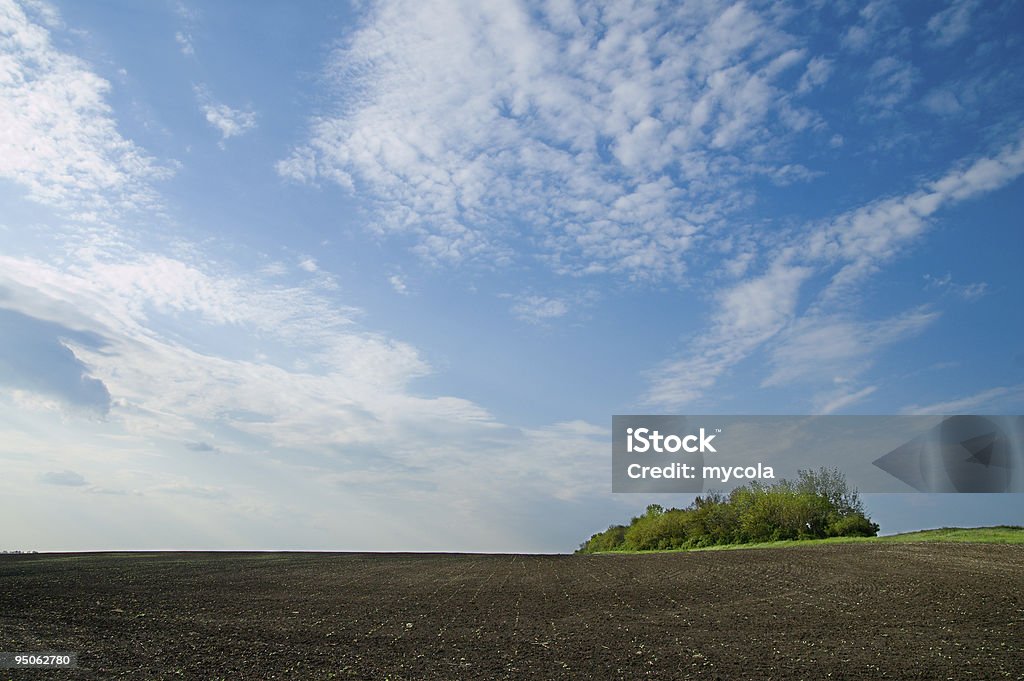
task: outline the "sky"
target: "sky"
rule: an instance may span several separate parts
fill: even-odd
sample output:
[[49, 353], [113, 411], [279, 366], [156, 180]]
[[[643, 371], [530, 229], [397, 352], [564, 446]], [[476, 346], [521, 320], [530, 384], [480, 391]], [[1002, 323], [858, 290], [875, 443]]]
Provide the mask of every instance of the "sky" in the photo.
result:
[[[684, 505], [690, 498], [610, 493], [612, 414], [1021, 414], [1024, 407], [1024, 78], [1024, 5], [1014, 1], [604, 2], [433, 1], [258, 3], [0, 0], [0, 502], [2, 548], [30, 550], [151, 549], [246, 549], [562, 551], [653, 503]], [[867, 495], [867, 509], [885, 533], [943, 525], [1024, 524], [1019, 495]]]

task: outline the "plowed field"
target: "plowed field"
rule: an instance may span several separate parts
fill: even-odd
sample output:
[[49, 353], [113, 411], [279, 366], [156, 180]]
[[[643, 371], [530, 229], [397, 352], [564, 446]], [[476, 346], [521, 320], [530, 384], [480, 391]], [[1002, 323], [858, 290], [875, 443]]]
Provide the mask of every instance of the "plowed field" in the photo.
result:
[[829, 545], [801, 548], [645, 555], [556, 556], [419, 554], [201, 553], [39, 555], [0, 555], [0, 651], [77, 651], [78, 670], [0, 670], [0, 678], [361, 678], [374, 679], [607, 678], [612, 679], [761, 678], [913, 679], [1024, 678], [1024, 546], [924, 544]]

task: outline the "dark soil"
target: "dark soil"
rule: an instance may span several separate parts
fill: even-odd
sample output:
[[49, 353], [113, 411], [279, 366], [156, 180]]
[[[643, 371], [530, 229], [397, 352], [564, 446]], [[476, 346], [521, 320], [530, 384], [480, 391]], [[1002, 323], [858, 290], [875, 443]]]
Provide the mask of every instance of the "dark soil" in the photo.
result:
[[0, 670], [0, 678], [271, 678], [466, 679], [521, 678], [917, 679], [1024, 678], [1024, 546], [921, 543], [837, 545], [782, 549], [623, 556], [550, 556], [411, 554], [199, 553], [35, 555], [0, 555], [0, 651], [73, 651], [79, 654], [79, 670]]

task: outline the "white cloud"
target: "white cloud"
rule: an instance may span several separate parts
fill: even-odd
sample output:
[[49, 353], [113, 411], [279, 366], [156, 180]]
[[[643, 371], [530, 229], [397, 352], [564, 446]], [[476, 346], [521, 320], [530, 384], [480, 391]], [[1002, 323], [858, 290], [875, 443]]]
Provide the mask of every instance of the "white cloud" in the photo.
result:
[[908, 62], [902, 61], [894, 57], [888, 56], [876, 60], [868, 70], [867, 74], [869, 85], [863, 97], [863, 101], [872, 106], [883, 111], [888, 112], [907, 99], [910, 95], [916, 82], [920, 79], [918, 69]]
[[199, 19], [200, 15], [199, 11], [190, 7], [181, 1], [175, 3], [174, 9], [176, 14], [183, 20], [190, 23], [194, 23]]
[[867, 28], [861, 25], [855, 25], [848, 28], [841, 38], [841, 43], [845, 48], [855, 51], [862, 51], [869, 45], [872, 39], [871, 34]]
[[[1, 0], [0, 11], [0, 176], [23, 186], [35, 201], [73, 212], [83, 219], [107, 220], [124, 210], [152, 208], [157, 200], [150, 183], [170, 174], [137, 146], [120, 135], [107, 100], [111, 84], [94, 73], [85, 61], [59, 51], [52, 43], [48, 29], [32, 21], [25, 11], [11, 0]], [[43, 16], [41, 20], [51, 25], [56, 18]]]
[[[685, 272], [687, 256], [702, 229], [720, 222], [735, 207], [734, 185], [773, 162], [771, 150], [815, 121], [813, 114], [797, 107], [776, 81], [810, 56], [779, 25], [780, 18], [739, 3], [724, 7], [696, 3], [658, 9], [581, 6], [572, 11], [550, 4], [530, 13], [515, 3], [415, 2], [396, 0], [378, 4], [327, 68], [328, 81], [343, 83], [336, 113], [312, 120], [310, 139], [277, 165], [280, 176], [299, 181], [330, 180], [375, 203], [378, 230], [411, 232], [418, 238], [417, 252], [431, 260], [455, 262], [476, 256], [508, 260], [511, 252], [534, 253], [560, 273], [622, 272], [631, 277], [679, 277]], [[807, 87], [825, 78], [826, 62], [811, 60]]]
[[864, 52], [880, 43], [884, 45], [891, 45], [894, 39], [892, 33], [901, 23], [899, 16], [899, 5], [885, 0], [871, 0], [860, 9], [858, 23], [849, 27], [840, 38], [840, 43], [845, 49], [855, 52]]
[[988, 284], [985, 282], [974, 282], [966, 284], [960, 284], [953, 281], [951, 275], [948, 273], [943, 276], [936, 277], [926, 274], [924, 278], [926, 282], [926, 289], [946, 291], [967, 301], [973, 301], [982, 297], [988, 293]]
[[256, 113], [234, 109], [224, 104], [204, 104], [202, 109], [207, 121], [220, 132], [223, 140], [241, 135], [256, 128]]
[[183, 55], [188, 56], [195, 56], [195, 51], [192, 40], [192, 36], [188, 33], [179, 31], [175, 33], [175, 40], [178, 44]]
[[975, 300], [985, 295], [988, 291], [988, 286], [986, 282], [976, 282], [964, 285], [957, 291], [959, 295], [966, 300]]
[[260, 272], [268, 276], [275, 277], [282, 276], [288, 273], [288, 268], [284, 263], [277, 261], [269, 263], [262, 268], [261, 268]]
[[962, 113], [964, 109], [957, 96], [951, 89], [941, 88], [937, 88], [928, 92], [922, 100], [922, 104], [926, 110], [934, 114], [942, 116], [952, 116]]
[[221, 147], [227, 139], [239, 136], [251, 131], [257, 127], [257, 117], [255, 112], [235, 109], [225, 104], [214, 101], [208, 90], [202, 86], [196, 86], [194, 90], [199, 101], [201, 110], [210, 125], [221, 133]]
[[765, 333], [771, 335], [778, 331], [782, 324], [793, 315], [800, 286], [810, 273], [807, 268], [787, 266], [779, 263], [766, 274], [733, 287], [720, 296], [721, 307], [716, 322], [720, 328], [728, 329], [730, 335], [761, 337]]
[[309, 273], [314, 273], [319, 271], [319, 267], [315, 259], [307, 257], [302, 259], [298, 264], [299, 268]]
[[967, 34], [970, 30], [972, 14], [979, 5], [978, 0], [952, 0], [947, 8], [932, 16], [927, 23], [927, 30], [932, 35], [935, 45], [942, 47], [948, 47]]
[[833, 70], [833, 62], [827, 58], [821, 57], [815, 57], [808, 62], [805, 71], [798, 82], [797, 89], [797, 94], [804, 94], [820, 87], [827, 81]]
[[175, 32], [174, 38], [182, 54], [187, 57], [194, 57], [196, 53], [193, 33], [199, 26], [200, 15], [198, 11], [188, 7], [182, 3], [178, 2], [175, 7], [175, 12], [181, 24], [182, 28]]
[[399, 275], [391, 275], [388, 280], [395, 292], [401, 295], [408, 295], [409, 293], [408, 287], [403, 278]]
[[[278, 162], [275, 167], [279, 175], [284, 178], [298, 182], [314, 182], [317, 177], [318, 172], [316, 156], [312, 150], [307, 148], [296, 149], [289, 158]], [[353, 189], [350, 178], [346, 173], [333, 173], [332, 179], [348, 189]]]

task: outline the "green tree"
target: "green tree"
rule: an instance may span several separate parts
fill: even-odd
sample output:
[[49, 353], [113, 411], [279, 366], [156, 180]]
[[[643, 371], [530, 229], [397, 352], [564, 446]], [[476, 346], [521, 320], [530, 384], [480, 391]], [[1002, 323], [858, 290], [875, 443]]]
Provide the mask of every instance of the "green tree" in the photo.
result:
[[850, 486], [841, 472], [836, 468], [829, 468], [821, 467], [817, 471], [807, 470], [798, 470], [798, 479], [796, 486], [800, 491], [825, 498], [840, 517], [855, 514], [864, 514], [864, 508], [857, 489]]

